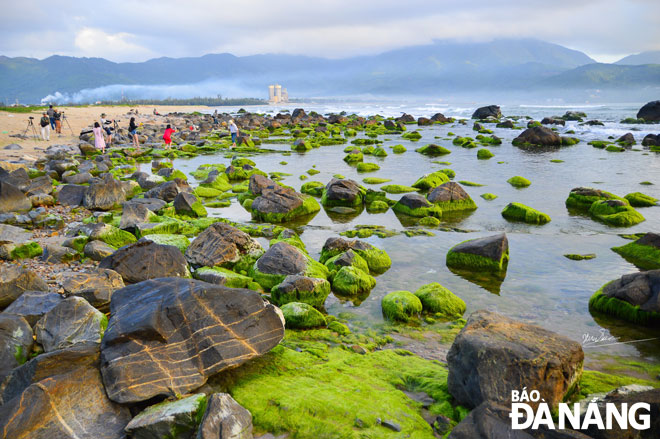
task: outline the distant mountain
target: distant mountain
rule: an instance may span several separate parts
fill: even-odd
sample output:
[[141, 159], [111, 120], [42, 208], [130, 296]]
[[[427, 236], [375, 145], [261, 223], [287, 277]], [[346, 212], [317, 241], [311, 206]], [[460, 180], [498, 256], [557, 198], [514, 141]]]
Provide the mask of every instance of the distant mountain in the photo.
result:
[[656, 51], [649, 51], [627, 56], [616, 62], [615, 64], [620, 65], [633, 65], [656, 64], [660, 64], [660, 50]]
[[543, 81], [542, 85], [550, 87], [577, 88], [627, 88], [660, 87], [660, 64], [651, 64], [635, 66], [596, 63], [578, 67], [574, 69], [564, 72]]
[[[554, 44], [532, 39], [508, 39], [482, 43], [460, 43], [443, 41], [388, 51], [377, 55], [335, 59], [315, 57], [269, 54], [239, 57], [229, 54], [210, 54], [206, 56], [174, 59], [163, 57], [139, 63], [115, 63], [99, 58], [79, 58], [54, 56], [44, 59], [0, 57], [0, 101], [13, 102], [17, 97], [21, 102], [34, 103], [55, 92], [72, 95], [83, 89], [89, 89], [80, 100], [119, 99], [123, 90], [132, 98], [154, 97], [154, 92], [161, 98], [223, 95], [265, 97], [267, 84], [277, 82], [288, 88], [291, 97], [366, 95], [413, 95], [438, 96], [443, 94], [487, 90], [524, 90], [541, 85], [554, 83], [563, 84], [575, 80], [581, 85], [603, 79], [579, 70], [591, 66], [602, 66], [583, 53]], [[641, 83], [658, 81], [654, 71], [648, 69], [639, 73]], [[616, 80], [607, 82], [616, 86]]]

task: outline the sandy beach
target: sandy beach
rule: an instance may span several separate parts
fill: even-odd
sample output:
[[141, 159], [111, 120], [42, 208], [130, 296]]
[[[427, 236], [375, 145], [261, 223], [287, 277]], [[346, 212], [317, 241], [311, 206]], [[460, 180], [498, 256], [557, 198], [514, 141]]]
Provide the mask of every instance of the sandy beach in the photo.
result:
[[[0, 160], [7, 161], [13, 161], [25, 158], [33, 160], [39, 158], [41, 152], [51, 145], [77, 143], [81, 130], [88, 128], [94, 121], [99, 120], [102, 113], [106, 114], [108, 119], [120, 120], [119, 125], [124, 128], [128, 126], [128, 122], [131, 116], [127, 113], [132, 107], [138, 110], [137, 122], [151, 122], [171, 112], [189, 112], [204, 110], [208, 107], [192, 106], [143, 106], [134, 107], [120, 106], [56, 107], [64, 111], [67, 120], [63, 122], [61, 135], [56, 134], [52, 129], [50, 135], [50, 141], [37, 140], [33, 139], [31, 128], [27, 134], [30, 139], [26, 140], [9, 136], [24, 132], [28, 125], [28, 116], [34, 116], [33, 120], [37, 134], [40, 134], [39, 120], [42, 112], [38, 111], [30, 113], [13, 113], [0, 111]], [[9, 144], [18, 144], [23, 149], [4, 149]], [[152, 111], [155, 107], [162, 116], [154, 116]]]

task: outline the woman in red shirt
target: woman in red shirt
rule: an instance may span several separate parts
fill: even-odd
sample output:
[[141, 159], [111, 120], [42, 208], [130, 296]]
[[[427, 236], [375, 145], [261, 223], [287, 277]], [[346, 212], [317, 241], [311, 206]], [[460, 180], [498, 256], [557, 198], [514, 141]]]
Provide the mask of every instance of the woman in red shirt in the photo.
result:
[[172, 133], [177, 132], [173, 129], [172, 129], [170, 124], [168, 124], [164, 133], [163, 137], [165, 144], [168, 149], [170, 148], [172, 139], [171, 138]]

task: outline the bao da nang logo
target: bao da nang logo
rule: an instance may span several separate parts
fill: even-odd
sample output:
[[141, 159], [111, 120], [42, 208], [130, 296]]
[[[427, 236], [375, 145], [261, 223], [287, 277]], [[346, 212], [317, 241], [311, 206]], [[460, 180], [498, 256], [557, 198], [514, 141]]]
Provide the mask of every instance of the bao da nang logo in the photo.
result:
[[512, 390], [512, 403], [510, 417], [512, 430], [530, 429], [534, 430], [544, 427], [552, 430], [569, 428], [575, 430], [586, 430], [592, 428], [603, 430], [611, 430], [616, 424], [620, 430], [632, 429], [639, 430], [648, 430], [651, 425], [650, 413], [651, 409], [650, 404], [641, 402], [631, 404], [625, 403], [604, 403], [604, 410], [599, 409], [603, 406], [594, 401], [587, 402], [585, 408], [583, 403], [559, 403], [556, 420], [552, 418], [551, 407], [540, 396], [539, 391], [535, 390], [528, 392], [524, 387], [522, 391]]

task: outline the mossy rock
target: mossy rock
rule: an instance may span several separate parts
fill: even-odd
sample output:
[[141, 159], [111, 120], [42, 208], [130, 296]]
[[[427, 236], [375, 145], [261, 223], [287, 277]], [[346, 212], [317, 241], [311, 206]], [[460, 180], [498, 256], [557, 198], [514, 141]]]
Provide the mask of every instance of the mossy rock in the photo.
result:
[[458, 136], [453, 139], [452, 143], [457, 146], [470, 149], [472, 148], [476, 148], [477, 146], [473, 139], [469, 137], [462, 137]]
[[485, 193], [480, 195], [483, 199], [490, 201], [496, 199], [498, 196], [494, 194], [490, 193]]
[[576, 261], [586, 260], [590, 260], [596, 258], [596, 254], [564, 254], [563, 256], [567, 258], [568, 259]]
[[388, 155], [386, 151], [381, 147], [377, 147], [373, 150], [372, 154], [373, 156], [378, 157], [385, 157]]
[[320, 211], [321, 207], [316, 199], [310, 196], [304, 196], [302, 205], [288, 212], [283, 213], [271, 212], [262, 212], [255, 210], [251, 210], [252, 218], [260, 221], [272, 223], [278, 223], [287, 222], [295, 219], [313, 214]]
[[638, 192], [628, 193], [624, 198], [628, 201], [631, 206], [636, 207], [648, 207], [655, 206], [658, 200], [648, 195]]
[[644, 217], [632, 207], [628, 205], [623, 205], [619, 200], [602, 200], [592, 204], [589, 210], [589, 213], [593, 218], [615, 227], [629, 227], [645, 221]]
[[193, 273], [193, 277], [208, 282], [210, 278], [219, 279], [224, 279], [224, 286], [231, 288], [249, 288], [253, 281], [251, 277], [245, 276], [223, 267], [200, 267]]
[[171, 401], [165, 401], [148, 407], [136, 415], [126, 427], [126, 431], [130, 437], [140, 438], [155, 437], [178, 439], [192, 437], [205, 413], [207, 404], [207, 396], [202, 393]]
[[507, 266], [509, 258], [509, 253], [508, 246], [499, 259], [495, 259], [476, 254], [456, 251], [454, 249], [462, 244], [469, 242], [474, 240], [466, 240], [451, 248], [448, 252], [446, 258], [446, 265], [451, 268], [471, 271], [491, 273], [496, 273], [503, 272]]
[[174, 169], [169, 175], [164, 177], [166, 181], [170, 181], [175, 179], [176, 178], [183, 179], [181, 180], [187, 181], [187, 176], [181, 171], [177, 169]]
[[[350, 260], [350, 266], [360, 270], [366, 273], [369, 273], [369, 267], [366, 261], [360, 256], [356, 253], [349, 249], [346, 253], [342, 253], [332, 257], [325, 261], [325, 265], [328, 269], [330, 273], [331, 280], [335, 273], [339, 271], [342, 267], [347, 265], [337, 265], [338, 260], [342, 259], [342, 262], [346, 260]], [[350, 252], [347, 256], [348, 251]]]
[[321, 172], [317, 170], [312, 168], [307, 171], [307, 175], [308, 174], [311, 176], [315, 175], [320, 173]]
[[403, 133], [402, 138], [412, 141], [419, 141], [422, 137], [422, 136], [419, 132], [415, 131], [413, 131], [411, 132]]
[[608, 297], [603, 294], [603, 289], [610, 283], [610, 281], [593, 294], [589, 301], [589, 310], [599, 312], [633, 323], [642, 325], [655, 326], [660, 325], [660, 313], [642, 310], [639, 306], [632, 305], [626, 301], [613, 297]]
[[11, 259], [15, 260], [26, 259], [30, 259], [39, 256], [43, 255], [43, 250], [38, 242], [31, 241], [27, 241], [23, 243], [18, 245], [11, 250], [10, 255]]
[[609, 152], [624, 152], [625, 150], [625, 148], [611, 144], [606, 147], [605, 150]]
[[531, 185], [531, 182], [527, 179], [523, 177], [519, 176], [515, 176], [511, 178], [506, 181], [512, 186], [518, 188], [522, 188], [527, 187]]
[[432, 216], [427, 216], [420, 219], [419, 224], [420, 225], [428, 227], [435, 227], [439, 226], [441, 222], [439, 219]]
[[326, 326], [327, 322], [323, 314], [310, 305], [305, 303], [291, 302], [282, 306], [281, 309], [284, 316], [287, 328], [304, 329]]
[[352, 333], [351, 332], [347, 325], [343, 324], [338, 321], [334, 320], [329, 323], [328, 324], [327, 329], [335, 332], [340, 335], [345, 336], [346, 336]]
[[344, 266], [337, 271], [332, 278], [332, 290], [337, 293], [344, 296], [355, 296], [364, 294], [369, 292], [376, 286], [376, 279], [362, 270], [352, 266]]
[[363, 160], [363, 153], [360, 151], [353, 151], [355, 152], [350, 152], [345, 156], [343, 160], [348, 163], [353, 163], [362, 162]]
[[190, 240], [186, 236], [178, 234], [150, 234], [145, 238], [158, 244], [176, 246], [183, 254], [190, 244]]
[[408, 291], [394, 291], [384, 296], [381, 303], [383, 315], [389, 320], [407, 322], [414, 317], [421, 313], [423, 308], [422, 303], [417, 296]]
[[272, 246], [278, 242], [285, 242], [297, 248], [306, 254], [308, 254], [306, 247], [304, 243], [296, 233], [288, 229], [285, 229], [277, 235], [277, 237], [270, 240], [269, 245]]
[[454, 178], [456, 174], [454, 170], [447, 168], [437, 171], [444, 173], [449, 179], [453, 179]]
[[483, 148], [482, 148], [478, 150], [477, 154], [477, 158], [480, 160], [486, 160], [491, 158], [495, 156], [494, 155], [490, 150]]
[[594, 140], [587, 143], [590, 145], [591, 145], [596, 148], [601, 149], [605, 149], [608, 145], [612, 145], [614, 143], [607, 141]]
[[589, 188], [574, 188], [570, 193], [565, 203], [566, 207], [586, 212], [588, 212], [594, 202], [604, 200], [617, 200], [621, 201], [625, 204], [629, 204], [628, 200], [617, 196], [609, 192], [597, 189]]
[[117, 248], [136, 242], [137, 238], [132, 234], [109, 224], [107, 224], [91, 238], [93, 239], [102, 241], [111, 246]]
[[300, 303], [304, 303], [316, 308], [322, 308], [326, 299], [331, 291], [330, 283], [324, 279], [316, 279], [299, 276], [287, 276], [282, 283], [274, 286], [271, 290], [271, 298], [274, 303], [279, 306], [294, 302]]
[[459, 183], [465, 186], [476, 187], [481, 187], [485, 185], [483, 184], [465, 180], [460, 180]]
[[323, 190], [325, 186], [322, 182], [316, 181], [310, 181], [305, 183], [301, 187], [301, 193], [314, 196], [322, 196]]
[[368, 172], [373, 172], [379, 170], [380, 170], [380, 166], [378, 164], [374, 163], [368, 163], [362, 162], [357, 164], [357, 171], [361, 173]]
[[420, 300], [422, 304], [424, 312], [432, 313], [447, 319], [454, 319], [462, 317], [466, 309], [466, 305], [464, 301], [447, 289], [438, 283], [431, 283], [421, 287], [414, 293]]
[[502, 216], [508, 220], [524, 222], [530, 224], [545, 224], [551, 221], [550, 216], [521, 203], [513, 202], [515, 203], [510, 203], [502, 210]]
[[406, 152], [407, 150], [404, 146], [399, 144], [392, 147], [392, 152], [395, 154], [401, 154]]
[[434, 188], [443, 184], [449, 182], [449, 178], [445, 172], [437, 171], [432, 173], [426, 174], [418, 179], [412, 186], [413, 187], [421, 190], [425, 190]]
[[428, 217], [432, 217], [441, 218], [443, 212], [442, 207], [437, 204], [429, 203], [429, 206], [425, 207], [410, 208], [410, 207], [404, 204], [399, 201], [392, 208], [392, 210], [398, 213], [410, 216], [419, 218]]
[[389, 185], [381, 186], [380, 190], [387, 192], [387, 193], [398, 194], [412, 192], [417, 192], [418, 190], [417, 188], [403, 185], [395, 184], [391, 184]]
[[390, 180], [392, 179], [373, 177], [366, 177], [362, 179], [363, 183], [370, 184], [381, 184], [392, 181]]
[[367, 211], [370, 213], [381, 213], [385, 212], [389, 210], [389, 205], [388, 203], [384, 201], [377, 200], [367, 205]]
[[424, 146], [417, 149], [416, 150], [418, 153], [429, 156], [435, 156], [446, 155], [451, 153], [451, 151], [439, 145], [433, 144], [429, 144]]
[[644, 240], [644, 236], [634, 242], [629, 243], [625, 245], [617, 247], [613, 247], [612, 250], [620, 255], [629, 262], [644, 270], [660, 269], [660, 248], [652, 245], [647, 245], [643, 244]]
[[[203, 186], [198, 186], [200, 187], [195, 188], [193, 192], [194, 195], [200, 198], [215, 198], [223, 194], [224, 191], [215, 188]], [[230, 188], [231, 190], [231, 185]]]

